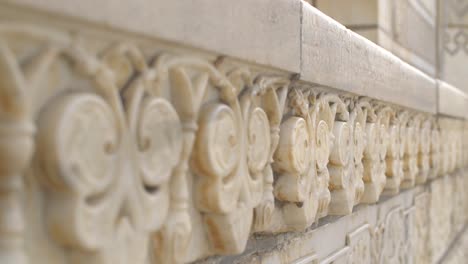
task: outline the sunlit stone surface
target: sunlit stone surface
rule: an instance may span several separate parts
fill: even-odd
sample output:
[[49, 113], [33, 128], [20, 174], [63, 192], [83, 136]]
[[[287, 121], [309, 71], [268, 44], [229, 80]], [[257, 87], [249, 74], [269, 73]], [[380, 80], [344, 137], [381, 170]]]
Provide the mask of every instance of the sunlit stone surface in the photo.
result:
[[0, 264], [202, 263], [466, 263], [468, 198], [468, 134], [466, 84], [454, 68], [467, 68], [466, 49], [457, 38], [452, 49], [444, 34], [452, 30], [444, 19], [467, 22], [468, 1], [448, 1], [439, 6], [432, 0], [301, 1], [297, 0], [185, 1], [109, 1], [9, 0], [0, 2]]

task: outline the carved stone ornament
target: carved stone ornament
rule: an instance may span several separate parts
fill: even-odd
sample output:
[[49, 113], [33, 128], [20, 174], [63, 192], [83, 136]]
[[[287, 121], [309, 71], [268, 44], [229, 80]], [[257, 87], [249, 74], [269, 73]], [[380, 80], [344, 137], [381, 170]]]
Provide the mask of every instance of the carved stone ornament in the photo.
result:
[[[233, 255], [243, 253], [253, 234], [269, 235], [291, 231], [305, 231], [327, 215], [351, 215], [356, 205], [377, 203], [383, 195], [397, 195], [401, 189], [423, 184], [430, 178], [431, 199], [419, 195], [411, 207], [396, 207], [375, 225], [364, 223], [353, 232], [345, 232], [344, 247], [327, 257], [317, 254], [310, 261], [325, 263], [405, 263], [414, 257], [408, 250], [413, 249], [421, 259], [428, 248], [442, 248], [451, 238], [451, 220], [459, 231], [467, 216], [452, 217], [452, 204], [463, 205], [464, 174], [458, 171], [467, 161], [467, 122], [438, 117], [365, 97], [347, 94], [300, 81], [283, 72], [196, 51], [169, 47], [156, 41], [126, 39], [83, 32], [71, 33], [60, 28], [47, 30], [39, 26], [1, 21], [0, 29], [0, 263], [28, 264], [48, 256], [51, 263], [186, 263], [217, 255]], [[426, 232], [423, 227], [428, 221], [439, 227]], [[437, 176], [458, 175], [455, 180]], [[433, 259], [443, 254], [433, 249]], [[415, 229], [404, 229], [414, 223]]]

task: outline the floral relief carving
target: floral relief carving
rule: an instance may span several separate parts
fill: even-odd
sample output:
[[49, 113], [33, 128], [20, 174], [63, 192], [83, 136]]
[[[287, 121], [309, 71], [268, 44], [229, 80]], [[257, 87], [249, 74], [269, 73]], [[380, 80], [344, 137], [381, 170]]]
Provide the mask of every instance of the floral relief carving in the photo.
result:
[[[364, 174], [363, 156], [366, 143], [365, 140], [366, 122], [368, 114], [373, 115], [372, 108], [367, 100], [356, 98], [342, 100], [347, 104], [349, 116], [349, 119], [347, 123], [340, 122], [334, 132], [335, 144], [341, 145], [341, 153], [349, 153], [347, 158], [348, 160], [347, 164], [343, 162], [343, 158], [339, 159], [332, 159], [329, 168], [331, 178], [329, 186], [332, 193], [332, 197], [330, 207], [330, 214], [346, 215], [352, 212], [353, 206], [359, 203], [364, 193], [363, 173]], [[349, 127], [349, 139], [343, 140], [343, 131]], [[351, 143], [344, 142], [347, 140]]]
[[429, 178], [432, 179], [440, 175], [441, 173], [441, 155], [442, 157], [441, 148], [441, 142], [440, 133], [437, 122], [433, 122], [432, 125], [431, 133], [430, 152], [430, 161], [429, 165], [430, 167]]
[[[288, 82], [280, 79], [256, 79], [254, 85], [249, 72], [243, 69], [234, 69], [226, 74], [228, 79], [220, 78], [221, 82], [213, 84], [217, 93], [209, 101], [203, 105], [198, 123], [199, 127], [196, 138], [195, 152], [192, 156], [192, 165], [194, 169], [195, 187], [195, 194], [197, 206], [203, 214], [204, 224], [214, 252], [222, 254], [240, 253], [244, 248], [251, 230], [255, 206], [255, 223], [257, 229], [264, 230], [268, 226], [273, 208], [272, 191], [273, 176], [271, 165], [273, 152], [278, 144], [279, 125], [286, 94]], [[264, 196], [264, 186], [266, 191]]]
[[[178, 113], [168, 100], [151, 84], [155, 75], [155, 70], [147, 65], [143, 55], [135, 46], [123, 44], [113, 45], [96, 56], [71, 42], [66, 36], [62, 38], [27, 27], [9, 27], [10, 33], [33, 41], [53, 42], [23, 63], [3, 45], [2, 55], [8, 59], [4, 65], [19, 79], [33, 77], [37, 89], [43, 89], [44, 81], [55, 63], [68, 62], [67, 70], [78, 82], [78, 88], [69, 88], [41, 102], [29, 101], [33, 107], [31, 117], [37, 118], [36, 153], [33, 163], [40, 169], [33, 174], [41, 181], [44, 191], [46, 225], [53, 240], [62, 246], [70, 248], [68, 256], [70, 262], [100, 263], [104, 262], [125, 263], [131, 259], [141, 263], [149, 257], [148, 242], [151, 234], [162, 226], [168, 213], [172, 209], [169, 205], [171, 176], [177, 168], [182, 149], [182, 130]], [[176, 187], [181, 190], [188, 188], [182, 184]]]
[[416, 176], [415, 183], [420, 184], [424, 183], [428, 179], [430, 171], [430, 167], [431, 135], [431, 126], [432, 124], [431, 120], [426, 117], [421, 117], [421, 123], [419, 133], [419, 138], [417, 154], [418, 173]]
[[[455, 208], [467, 207], [463, 190], [467, 182], [461, 169], [466, 160], [466, 123], [448, 118], [436, 117], [369, 99], [303, 83], [285, 74], [246, 63], [195, 52], [186, 53], [164, 46], [120, 39], [42, 30], [28, 25], [1, 24], [0, 33], [0, 127], [3, 136], [0, 141], [0, 220], [0, 244], [0, 259], [6, 263], [27, 263], [31, 243], [45, 243], [54, 256], [53, 263], [187, 263], [211, 256], [242, 254], [253, 233], [267, 234], [291, 231], [303, 231], [325, 216], [352, 214], [354, 206], [363, 203], [376, 203], [383, 193], [395, 195], [403, 188], [411, 187], [441, 175], [453, 174], [430, 182], [431, 197], [422, 194], [414, 200], [415, 207], [396, 206], [373, 226], [366, 224], [347, 234], [344, 247], [322, 259], [320, 263], [406, 263], [417, 258], [434, 260], [441, 256], [443, 248], [466, 221], [468, 214], [453, 215]], [[29, 191], [36, 182], [38, 203], [23, 202], [25, 181]], [[23, 223], [36, 223], [42, 229], [38, 236], [34, 225], [28, 226]], [[307, 259], [317, 263], [321, 252]], [[424, 229], [429, 224], [438, 228]]]
[[272, 166], [273, 160], [273, 156], [279, 143], [280, 134], [280, 125], [287, 97], [287, 93], [290, 81], [282, 77], [260, 76], [256, 78], [254, 84], [256, 89], [255, 94], [262, 95], [263, 99], [263, 106], [270, 122], [270, 131], [269, 131], [271, 140], [268, 158], [268, 165], [264, 170], [264, 178], [263, 197], [259, 205], [255, 208], [254, 227], [255, 231], [264, 231], [268, 229], [272, 221], [272, 216], [275, 209], [273, 190], [273, 185], [274, 179]]
[[404, 129], [401, 124], [401, 117], [397, 116], [392, 110], [388, 120], [388, 140], [386, 160], [386, 176], [387, 176], [385, 188], [385, 192], [389, 194], [397, 194], [400, 190], [400, 186], [404, 176], [403, 169], [403, 161], [404, 141], [403, 139]]
[[[89, 91], [67, 92], [52, 99], [40, 114], [38, 121], [37, 147], [39, 152], [50, 153], [48, 159], [38, 156], [37, 161], [43, 172], [40, 176], [47, 191], [46, 217], [51, 235], [59, 244], [76, 248], [69, 257], [75, 262], [101, 263], [110, 261], [114, 263], [133, 261], [143, 262], [148, 256], [150, 234], [162, 226], [168, 213], [175, 222], [184, 221], [178, 228], [176, 241], [168, 242], [184, 247], [183, 236], [188, 236], [191, 228], [188, 215], [183, 213], [187, 197], [187, 187], [181, 179], [184, 165], [179, 164], [183, 148], [183, 131], [178, 112], [153, 83], [158, 70], [147, 65], [143, 56], [134, 46], [116, 45], [103, 52], [102, 57], [97, 58], [79, 49], [71, 51], [71, 58], [85, 77], [93, 81]], [[129, 72], [137, 75], [130, 80], [114, 73], [124, 62], [130, 65]], [[179, 181], [176, 191], [173, 185], [174, 180]], [[61, 208], [67, 208], [71, 213], [63, 213]], [[126, 82], [125, 88], [118, 86]], [[175, 196], [180, 199], [174, 202]]]
[[[318, 195], [319, 206], [318, 207], [318, 214], [317, 218], [323, 217], [327, 215], [329, 211], [329, 206], [331, 199], [330, 188], [330, 169], [332, 165], [331, 155], [335, 155], [336, 161], [341, 160], [346, 161], [346, 151], [349, 151], [350, 141], [349, 136], [347, 139], [345, 133], [337, 139], [334, 133], [336, 124], [337, 132], [345, 127], [343, 122], [349, 120], [349, 114], [343, 101], [336, 95], [324, 93], [320, 93], [315, 96], [310, 96], [309, 98], [312, 104], [310, 109], [313, 122], [315, 125], [316, 131], [315, 138], [316, 160]], [[335, 146], [337, 140], [344, 140], [343, 145]], [[345, 174], [341, 174], [345, 177], [349, 176]]]
[[377, 202], [386, 184], [386, 156], [388, 145], [388, 129], [390, 122], [390, 118], [392, 113], [392, 109], [388, 107], [383, 107], [379, 105], [374, 105], [375, 117], [368, 119], [366, 129], [367, 140], [364, 155], [364, 177], [365, 189], [362, 202], [367, 203], [373, 203]]
[[417, 116], [409, 116], [407, 120], [406, 127], [406, 138], [404, 146], [405, 146], [403, 162], [403, 166], [404, 176], [403, 180], [401, 184], [402, 188], [409, 188], [415, 185], [416, 181], [416, 177], [419, 171], [418, 164], [418, 158], [417, 156], [419, 147], [420, 123], [420, 117], [416, 115]]
[[[319, 95], [317, 103], [330, 107], [328, 125], [331, 129], [332, 144], [330, 150], [330, 156], [327, 168], [330, 179], [328, 186], [331, 193], [331, 197], [328, 214], [349, 214], [352, 210], [356, 194], [356, 181], [354, 173], [354, 142], [353, 138], [354, 134], [354, 127], [353, 122], [350, 118], [348, 107], [341, 98], [326, 94], [328, 95]], [[318, 110], [317, 112], [318, 116], [322, 115], [326, 112]], [[325, 217], [326, 212], [320, 215]], [[325, 116], [324, 120], [327, 120]]]
[[[314, 123], [309, 108], [309, 99], [307, 94], [304, 94], [302, 90], [297, 88], [290, 91], [288, 95], [288, 111], [284, 116], [280, 131], [279, 144], [274, 157], [275, 162], [274, 166], [277, 176], [274, 193], [277, 200], [283, 202], [282, 209], [284, 221], [289, 228], [298, 229], [302, 229], [312, 224], [316, 217], [319, 210], [320, 190], [320, 181], [315, 163], [317, 157], [317, 163], [328, 162], [329, 145], [330, 143], [328, 125], [325, 123], [319, 125], [326, 127], [320, 131], [314, 131]], [[317, 155], [314, 151], [317, 142]], [[323, 156], [328, 156], [324, 160]], [[316, 142], [316, 137], [319, 138]]]
[[446, 175], [452, 172], [459, 166], [459, 162], [461, 151], [459, 148], [462, 145], [460, 137], [461, 133], [460, 129], [461, 125], [455, 120], [447, 118], [439, 118], [440, 134], [441, 142], [445, 142], [441, 146], [441, 155], [440, 159], [441, 167], [440, 175]]

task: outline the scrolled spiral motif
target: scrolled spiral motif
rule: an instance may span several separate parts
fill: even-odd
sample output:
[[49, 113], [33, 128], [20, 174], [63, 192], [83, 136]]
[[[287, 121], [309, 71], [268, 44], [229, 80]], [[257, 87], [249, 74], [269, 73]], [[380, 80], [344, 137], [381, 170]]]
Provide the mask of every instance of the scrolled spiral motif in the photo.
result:
[[389, 141], [388, 140], [387, 155], [389, 157], [399, 157], [400, 155], [400, 151], [399, 146], [400, 148], [399, 139], [399, 129], [397, 125], [390, 125], [389, 129], [387, 130], [389, 131], [388, 135]]
[[323, 120], [320, 120], [317, 125], [316, 130], [316, 153], [317, 165], [319, 169], [326, 169], [327, 166], [330, 153], [330, 147], [331, 143], [330, 136], [330, 132], [328, 124]]
[[420, 145], [420, 149], [422, 153], [427, 154], [430, 152], [431, 144], [430, 145], [431, 139], [431, 131], [429, 126], [428, 125], [424, 125], [420, 132], [420, 137], [419, 141]]
[[405, 149], [408, 141], [407, 136], [408, 132], [408, 128], [406, 126], [406, 122], [402, 122], [400, 125], [399, 130], [399, 134], [400, 150], [399, 148], [400, 153], [400, 157], [403, 157], [405, 153]]
[[334, 127], [333, 129], [333, 133], [335, 137], [335, 143], [330, 154], [330, 161], [331, 163], [343, 166], [347, 165], [350, 157], [351, 149], [351, 141], [352, 137], [351, 133], [351, 129], [348, 123], [341, 121], [335, 121]]
[[308, 132], [306, 121], [302, 118], [293, 116], [284, 121], [281, 126], [279, 144], [276, 152], [275, 153], [275, 164], [276, 171], [284, 173], [281, 177], [279, 177], [275, 186], [275, 195], [277, 199], [287, 201], [303, 202], [306, 199], [309, 188], [308, 184], [307, 175], [303, 175], [311, 165], [310, 161], [311, 157], [311, 149], [310, 136]]
[[203, 111], [200, 124], [199, 135], [197, 139], [197, 145], [200, 156], [200, 162], [204, 169], [204, 171], [214, 177], [219, 177], [223, 178], [228, 176], [233, 171], [239, 160], [239, 154], [240, 141], [237, 128], [235, 115], [231, 108], [224, 104], [214, 104], [206, 107]]
[[206, 210], [210, 210], [226, 212], [232, 209], [236, 203], [236, 199], [232, 199], [239, 190], [238, 181], [238, 177], [235, 177], [235, 170], [239, 163], [240, 157], [241, 140], [236, 116], [233, 110], [229, 106], [220, 103], [208, 104], [202, 109], [202, 113], [199, 122], [200, 126], [195, 145], [196, 154], [195, 158], [199, 161], [200, 169], [204, 175], [215, 179], [214, 181], [204, 182], [200, 184], [208, 184], [208, 189], [203, 193], [207, 195], [210, 194], [216, 199], [200, 199], [204, 202], [200, 206]]
[[430, 178], [434, 178], [439, 175], [441, 171], [440, 144], [440, 133], [437, 129], [433, 128], [431, 132], [430, 156], [430, 167], [431, 173]]
[[254, 174], [260, 173], [264, 168], [267, 163], [269, 158], [270, 146], [271, 142], [270, 133], [270, 129], [268, 118], [264, 110], [258, 107], [257, 106], [250, 114], [248, 122], [247, 136], [248, 146], [248, 152], [247, 156], [249, 168], [251, 173]]
[[290, 117], [281, 125], [280, 134], [280, 141], [275, 156], [275, 160], [280, 169], [296, 173], [303, 173], [309, 165], [310, 157], [310, 138], [305, 120], [299, 117]]
[[[424, 154], [421, 159], [407, 159], [406, 166], [423, 168], [427, 162], [425, 154], [431, 155], [431, 170], [438, 171], [440, 159], [444, 159], [445, 172], [455, 169], [457, 160], [461, 158], [458, 127], [438, 129], [436, 124], [428, 131], [422, 131], [420, 142], [432, 141], [432, 145], [419, 145], [420, 150], [410, 146], [419, 140], [410, 137], [413, 128], [408, 120], [381, 121], [381, 117], [370, 117], [370, 112], [381, 110], [368, 98], [325, 91], [324, 87], [310, 87], [292, 76], [267, 76], [265, 80], [276, 79], [275, 83], [260, 83], [261, 69], [238, 68], [220, 58], [214, 63], [202, 58], [157, 53], [148, 58], [134, 46], [120, 45], [110, 53], [95, 46], [90, 54], [78, 43], [59, 47], [74, 50], [59, 55], [60, 69], [69, 78], [87, 87], [51, 89], [40, 99], [48, 104], [33, 106], [44, 111], [38, 113], [37, 153], [33, 165], [32, 177], [38, 176], [43, 184], [39, 186], [44, 211], [39, 211], [44, 217], [57, 248], [74, 258], [74, 263], [147, 263], [151, 245], [163, 254], [155, 261], [163, 263], [185, 263], [215, 254], [229, 255], [243, 252], [250, 235], [256, 232], [302, 231], [320, 217], [335, 214], [350, 214], [363, 195], [364, 187], [372, 192], [364, 202], [376, 202], [380, 196], [383, 172], [387, 166], [387, 177], [396, 179], [402, 169], [401, 157]], [[331, 212], [335, 203], [346, 210]], [[446, 146], [441, 154], [440, 133]], [[251, 229], [256, 220], [261, 224], [259, 229]], [[392, 187], [398, 189], [401, 181], [395, 180]], [[412, 117], [414, 111], [399, 109]], [[297, 89], [297, 98], [287, 97]], [[366, 101], [369, 106], [363, 107], [362, 101]]]
[[162, 98], [147, 98], [142, 104], [137, 127], [137, 133], [136, 137], [139, 161], [138, 167], [142, 178], [141, 181], [144, 189], [141, 193], [145, 196], [140, 200], [147, 210], [145, 220], [150, 227], [159, 227], [164, 220], [167, 214], [169, 201], [168, 186], [170, 176], [179, 159], [182, 149], [182, 130], [179, 118], [176, 111], [168, 101]]
[[353, 146], [354, 151], [353, 155], [355, 164], [356, 163], [361, 163], [362, 160], [365, 147], [365, 136], [364, 131], [361, 124], [357, 122], [354, 126], [354, 135], [353, 140], [354, 148]]
[[380, 128], [378, 132], [378, 143], [379, 157], [381, 161], [385, 160], [386, 156], [388, 143], [389, 141], [388, 137], [387, 130], [386, 126], [384, 124], [380, 124]]
[[359, 203], [362, 197], [364, 190], [364, 184], [363, 179], [364, 167], [362, 161], [366, 142], [365, 141], [365, 134], [363, 129], [361, 123], [357, 122], [354, 126], [354, 135], [353, 140], [354, 140], [353, 144], [354, 152], [354, 165], [355, 191], [354, 204]]
[[364, 153], [366, 158], [371, 159], [373, 160], [378, 158], [379, 153], [378, 149], [379, 141], [379, 133], [378, 124], [374, 123], [368, 123], [366, 126], [367, 143], [366, 146]]
[[139, 122], [137, 134], [138, 149], [141, 155], [141, 159], [140, 166], [145, 183], [151, 185], [158, 185], [159, 183], [167, 181], [170, 176], [173, 167], [175, 166], [173, 157], [179, 155], [182, 147], [182, 131], [179, 118], [175, 110], [167, 100], [161, 98], [149, 99], [143, 103], [142, 110], [139, 116]]
[[[52, 188], [58, 188], [63, 185], [69, 192], [74, 194], [75, 199], [69, 208], [68, 213], [64, 212], [50, 214], [48, 218], [49, 227], [56, 239], [63, 243], [77, 246], [84, 249], [93, 250], [102, 246], [110, 231], [105, 224], [109, 219], [112, 208], [112, 198], [104, 195], [108, 190], [115, 179], [112, 167], [114, 152], [118, 146], [118, 137], [115, 120], [110, 108], [99, 96], [87, 94], [71, 94], [55, 99], [53, 103], [47, 106], [39, 118], [38, 141], [38, 149], [43, 153], [48, 153], [49, 158], [39, 157], [45, 172], [42, 176], [46, 185]], [[67, 203], [58, 199], [53, 199], [48, 211], [57, 212], [55, 208]]]

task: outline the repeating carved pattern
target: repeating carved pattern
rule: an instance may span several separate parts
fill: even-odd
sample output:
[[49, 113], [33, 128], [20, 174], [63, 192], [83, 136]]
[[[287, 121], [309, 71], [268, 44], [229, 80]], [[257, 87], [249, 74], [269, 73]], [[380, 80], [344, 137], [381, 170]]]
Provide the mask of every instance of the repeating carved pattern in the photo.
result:
[[328, 174], [321, 172], [326, 169], [326, 164], [328, 163], [329, 147], [330, 142], [328, 125], [322, 119], [320, 124], [313, 120], [308, 95], [303, 93], [298, 87], [290, 91], [288, 95], [288, 113], [283, 118], [280, 131], [279, 145], [275, 154], [275, 158], [274, 166], [277, 177], [274, 193], [277, 200], [282, 202], [281, 208], [286, 225], [293, 229], [303, 229], [312, 224], [319, 212], [319, 202], [321, 195], [321, 184], [328, 184]]
[[365, 191], [362, 200], [365, 203], [373, 203], [377, 202], [386, 184], [386, 156], [388, 144], [388, 134], [387, 130], [390, 123], [390, 117], [393, 111], [390, 107], [387, 107], [380, 104], [374, 104], [375, 113], [375, 117], [370, 116], [366, 129], [366, 134], [367, 138], [366, 142], [366, 146], [364, 154], [364, 173]]
[[[460, 195], [456, 190], [464, 187], [468, 181], [458, 171], [446, 177], [431, 182], [431, 189], [415, 194], [414, 200], [410, 205], [404, 206], [400, 204], [383, 211], [377, 218], [377, 223], [373, 225], [366, 223], [344, 236], [336, 236], [346, 240], [345, 246], [321, 258], [314, 254], [314, 263], [437, 263], [444, 252], [449, 249], [450, 243], [456, 237], [453, 235], [462, 233], [466, 220], [466, 214], [457, 212], [456, 208], [465, 208], [467, 203], [462, 191]], [[448, 209], [444, 208], [449, 201], [457, 202]], [[388, 201], [389, 205], [397, 204], [393, 198]], [[460, 260], [460, 256], [451, 256], [455, 260]], [[437, 216], [441, 212], [445, 215]]]
[[[365, 140], [366, 122], [369, 110], [373, 114], [371, 105], [365, 100], [356, 98], [345, 100], [348, 106], [349, 119], [347, 123], [338, 123], [334, 133], [335, 139], [335, 145], [342, 146], [340, 150], [335, 148], [335, 153], [341, 150], [342, 155], [347, 155], [348, 162], [339, 162], [340, 158], [333, 158], [329, 167], [331, 178], [329, 185], [332, 195], [329, 214], [348, 214], [352, 212], [353, 206], [359, 203], [364, 193], [364, 187], [363, 176], [364, 172], [363, 157], [365, 146]], [[344, 139], [343, 132], [349, 126], [349, 139]]]
[[420, 124], [420, 120], [419, 116], [410, 116], [408, 115], [407, 119], [402, 122], [406, 123], [406, 127], [403, 129], [405, 134], [404, 154], [403, 165], [404, 176], [401, 185], [404, 188], [408, 188], [414, 186], [416, 181], [416, 176], [419, 171], [417, 162], [418, 162], [417, 158], [419, 142]]
[[386, 174], [387, 178], [385, 188], [385, 192], [389, 194], [395, 194], [399, 192], [401, 183], [403, 179], [403, 167], [404, 135], [404, 127], [400, 124], [401, 116], [397, 116], [393, 111], [389, 119], [388, 130], [388, 144], [386, 158]]
[[[462, 121], [440, 118], [363, 97], [341, 93], [297, 81], [286, 74], [206, 55], [189, 54], [122, 40], [90, 39], [86, 35], [75, 37], [61, 31], [46, 31], [30, 26], [4, 23], [0, 25], [0, 130], [0, 206], [0, 259], [2, 263], [27, 263], [28, 243], [47, 243], [55, 258], [50, 263], [186, 263], [214, 255], [242, 254], [252, 233], [273, 233], [304, 230], [324, 216], [351, 214], [358, 203], [377, 203], [383, 191], [394, 196], [401, 189], [424, 183], [429, 178], [453, 173], [467, 163], [467, 124]], [[347, 235], [345, 247], [324, 259], [320, 263], [407, 263], [414, 257], [408, 252], [416, 247], [419, 256], [427, 249], [421, 242], [429, 240], [431, 249], [442, 248], [466, 220], [467, 215], [453, 216], [451, 202], [456, 208], [466, 206], [463, 188], [467, 183], [460, 171], [455, 180], [440, 178], [431, 183], [432, 199], [417, 198], [415, 209], [396, 207], [374, 226], [366, 224]], [[28, 185], [38, 184], [39, 207], [29, 212], [31, 204], [22, 202], [26, 192], [21, 188], [27, 179]], [[41, 219], [45, 234], [28, 242], [25, 238], [35, 232], [23, 224], [30, 219]], [[440, 227], [427, 233], [424, 229], [428, 207], [430, 211], [430, 224]], [[440, 251], [433, 251], [434, 258], [440, 257]]]
[[442, 157], [441, 149], [441, 145], [440, 132], [438, 126], [436, 122], [433, 122], [431, 130], [430, 154], [430, 171], [428, 177], [428, 178], [432, 179], [440, 175], [441, 171], [441, 155]]

